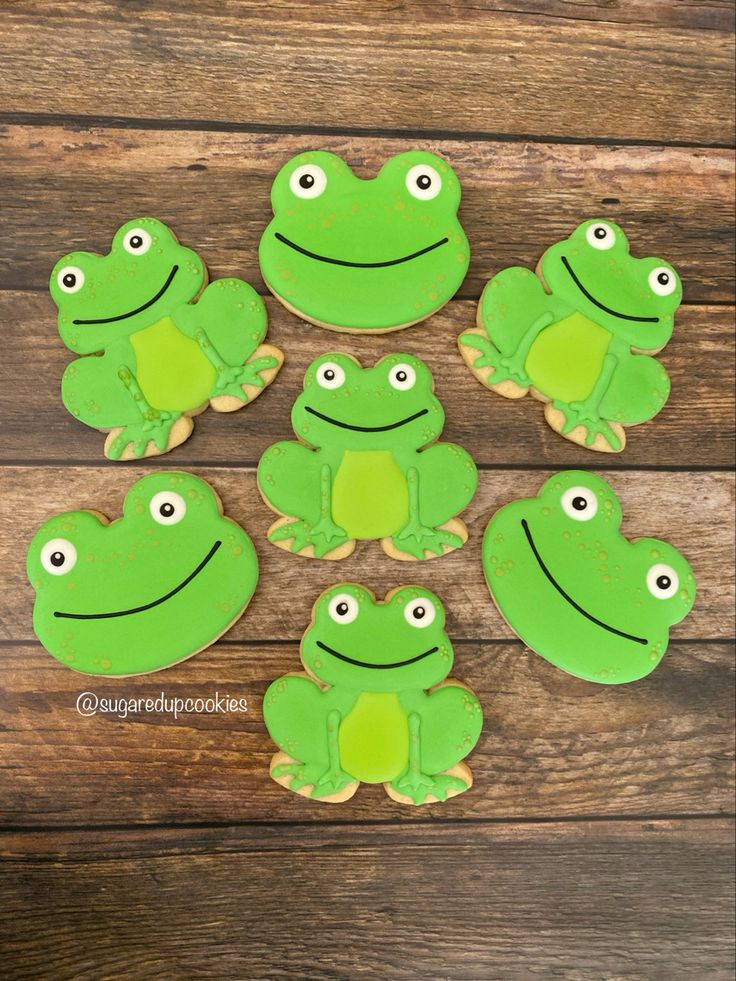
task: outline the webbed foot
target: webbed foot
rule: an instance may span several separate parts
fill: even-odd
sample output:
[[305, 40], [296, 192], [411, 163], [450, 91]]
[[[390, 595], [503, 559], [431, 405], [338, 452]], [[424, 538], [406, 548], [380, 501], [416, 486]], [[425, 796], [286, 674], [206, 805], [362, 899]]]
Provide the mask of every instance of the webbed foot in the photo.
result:
[[460, 335], [458, 343], [464, 359], [471, 369], [477, 373], [485, 384], [495, 389], [505, 396], [511, 398], [523, 397], [531, 385], [531, 380], [525, 370], [525, 358], [517, 355], [502, 355], [482, 330], [475, 328]]
[[232, 365], [222, 364], [215, 367], [217, 372], [209, 404], [217, 411], [225, 412], [237, 410], [254, 399], [273, 380], [283, 364], [283, 355], [279, 350], [269, 345], [261, 345], [248, 362], [243, 365]]
[[442, 773], [432, 776], [419, 772], [407, 771], [386, 786], [391, 797], [391, 789], [402, 798], [408, 798], [415, 805], [420, 805], [427, 802], [430, 797], [435, 798], [439, 801], [444, 801], [463, 792], [469, 788], [470, 782], [461, 775], [450, 773]]
[[340, 768], [324, 770], [324, 763], [276, 762], [288, 758], [285, 754], [279, 753], [274, 757], [270, 771], [273, 779], [281, 785], [294, 792], [318, 800], [325, 800], [340, 795], [340, 800], [346, 800], [354, 794], [359, 784], [353, 777]]
[[445, 525], [435, 529], [413, 520], [391, 538], [383, 540], [384, 550], [388, 551], [386, 545], [390, 542], [390, 548], [398, 552], [417, 560], [423, 560], [427, 558], [426, 551], [435, 556], [440, 556], [463, 546], [467, 538], [450, 529], [455, 528], [459, 531], [465, 527], [457, 518]]
[[[354, 540], [350, 539], [345, 531], [328, 518], [323, 518], [312, 527], [305, 520], [284, 518], [274, 524], [268, 531], [268, 538], [271, 543], [297, 554], [311, 548], [313, 556], [317, 558], [344, 558], [354, 550]], [[340, 554], [331, 554], [339, 550]]]
[[545, 407], [545, 416], [550, 426], [565, 437], [589, 448], [605, 452], [619, 452], [624, 448], [625, 439], [622, 427], [616, 423], [610, 423], [600, 417], [596, 406], [591, 403], [583, 401], [563, 402], [555, 399]]
[[105, 443], [105, 455], [112, 460], [125, 460], [142, 458], [162, 454], [184, 442], [193, 431], [193, 422], [189, 416], [151, 409], [141, 421], [114, 429], [109, 434]]

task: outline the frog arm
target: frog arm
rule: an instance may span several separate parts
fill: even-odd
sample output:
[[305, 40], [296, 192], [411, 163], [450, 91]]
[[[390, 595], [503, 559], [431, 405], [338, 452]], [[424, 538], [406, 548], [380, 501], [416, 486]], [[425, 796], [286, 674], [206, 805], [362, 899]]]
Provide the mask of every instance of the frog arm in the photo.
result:
[[538, 335], [555, 320], [555, 316], [549, 309], [536, 317], [520, 336], [517, 346], [507, 355], [500, 354], [495, 348], [489, 338], [479, 333], [469, 332], [462, 335], [462, 344], [481, 352], [480, 356], [474, 362], [474, 368], [493, 367], [492, 382], [497, 384], [505, 380], [510, 380], [523, 387], [527, 387], [533, 384], [525, 369], [525, 364], [530, 350]]
[[[181, 417], [181, 412], [157, 409], [148, 402], [133, 371], [123, 363], [117, 370], [117, 378], [129, 395], [131, 403], [136, 409], [139, 417], [137, 421], [127, 423], [106, 442], [105, 451], [109, 459], [120, 459], [128, 445], [132, 446], [133, 457], [141, 457], [147, 455], [149, 443], [153, 443], [159, 453], [166, 452], [170, 447], [171, 430]], [[191, 432], [191, 422], [184, 419], [186, 436]]]
[[453, 444], [437, 444], [425, 451], [415, 463], [407, 468], [406, 475], [408, 498], [408, 521], [390, 540], [394, 548], [416, 559], [426, 559], [426, 551], [439, 556], [450, 550], [461, 548], [465, 540], [453, 532], [443, 527], [432, 527], [424, 522], [420, 502], [420, 471], [425, 470], [423, 457], [435, 450], [444, 448]]
[[664, 406], [669, 396], [671, 384], [666, 371], [659, 361], [648, 355], [631, 353], [627, 351], [621, 357], [607, 389], [601, 398], [600, 413], [603, 418], [625, 425], [632, 425], [644, 422], [654, 417]]
[[585, 427], [585, 443], [588, 447], [593, 445], [598, 435], [602, 436], [614, 451], [620, 451], [624, 446], [618, 432], [608, 424], [601, 412], [601, 405], [619, 364], [619, 355], [609, 349], [603, 360], [601, 371], [592, 390], [584, 400], [567, 403], [561, 400], [553, 400], [552, 407], [562, 413], [564, 418], [560, 431], [563, 435], [567, 435], [580, 425]]

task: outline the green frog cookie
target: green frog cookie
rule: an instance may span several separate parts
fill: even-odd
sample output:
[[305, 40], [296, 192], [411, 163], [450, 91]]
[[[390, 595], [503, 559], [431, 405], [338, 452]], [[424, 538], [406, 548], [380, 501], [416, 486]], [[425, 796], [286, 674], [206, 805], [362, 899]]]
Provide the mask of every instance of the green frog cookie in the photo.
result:
[[111, 459], [127, 459], [162, 454], [185, 441], [193, 430], [192, 417], [210, 405], [219, 412], [235, 411], [254, 399], [275, 378], [284, 358], [278, 349], [262, 343], [268, 326], [265, 306], [251, 286], [238, 279], [219, 279], [207, 286], [207, 270], [197, 253], [179, 244], [171, 230], [153, 218], [138, 218], [123, 225], [116, 233], [106, 257], [80, 251], [66, 255], [55, 266], [50, 279], [50, 291], [59, 310], [58, 327], [64, 344], [78, 355], [102, 355], [79, 358], [68, 365], [62, 379], [62, 399], [69, 412], [86, 424], [109, 433], [105, 442], [105, 455]]
[[418, 560], [438, 556], [462, 546], [468, 537], [464, 523], [457, 516], [471, 501], [477, 485], [477, 470], [469, 454], [454, 444], [436, 443], [444, 423], [444, 412], [433, 392], [433, 379], [427, 366], [419, 359], [402, 353], [384, 357], [373, 368], [364, 368], [351, 356], [332, 352], [315, 360], [306, 371], [303, 389], [291, 411], [293, 429], [302, 442], [279, 442], [266, 450], [258, 466], [258, 486], [267, 504], [283, 517], [268, 530], [269, 541], [289, 551], [318, 558], [339, 559], [351, 554], [357, 540], [381, 540], [382, 548], [394, 558]]
[[670, 627], [687, 616], [695, 600], [696, 584], [690, 565], [671, 544], [648, 537], [630, 541], [620, 533], [622, 510], [613, 489], [599, 477], [586, 472], [566, 471], [549, 478], [536, 498], [517, 500], [500, 509], [492, 518], [483, 537], [482, 556], [487, 583], [499, 611], [524, 643], [551, 663], [574, 676], [609, 685], [634, 681], [652, 672], [666, 652]]
[[258, 561], [250, 538], [238, 524], [223, 515], [220, 500], [208, 484], [186, 472], [157, 472], [136, 482], [125, 497], [122, 517], [110, 522], [96, 511], [77, 511], [57, 515], [40, 528], [30, 545], [27, 561], [28, 577], [37, 594], [32, 621], [37, 636], [50, 655], [75, 670], [86, 674], [120, 676], [146, 673], [172, 665], [208, 647], [242, 615], [258, 582]]
[[543, 255], [535, 274], [524, 267], [511, 267], [497, 274], [486, 286], [478, 310], [477, 327], [460, 335], [459, 348], [468, 366], [482, 383], [508, 398], [521, 398], [529, 392], [544, 402], [547, 424], [566, 438], [596, 451], [617, 452], [625, 448], [625, 427], [642, 423], [656, 415], [667, 401], [671, 385], [665, 369], [650, 355], [661, 350], [672, 336], [675, 313], [682, 299], [682, 286], [674, 268], [657, 258], [632, 258], [624, 232], [614, 223], [595, 220], [582, 223], [569, 239], [551, 246]]
[[259, 249], [261, 272], [272, 293], [291, 311], [313, 323], [330, 329], [360, 332], [384, 332], [403, 328], [429, 317], [454, 295], [467, 273], [470, 255], [468, 242], [456, 215], [461, 197], [459, 181], [447, 162], [429, 152], [417, 151], [405, 152], [387, 161], [375, 179], [359, 179], [341, 158], [324, 151], [297, 154], [278, 172], [271, 194], [274, 217], [264, 232]]
[[381, 603], [363, 586], [345, 583], [324, 591], [314, 606], [312, 620], [301, 642], [301, 659], [307, 674], [289, 674], [270, 684], [263, 701], [264, 720], [271, 736], [280, 749], [272, 758], [270, 770], [273, 780], [304, 796], [329, 802], [347, 801], [362, 783], [382, 783], [390, 798], [414, 805], [445, 800], [469, 789], [472, 784], [471, 770], [462, 762], [478, 742], [483, 720], [480, 704], [470, 689], [447, 677], [453, 665], [453, 649], [446, 633], [444, 609], [436, 596], [422, 587], [406, 586], [393, 591]]

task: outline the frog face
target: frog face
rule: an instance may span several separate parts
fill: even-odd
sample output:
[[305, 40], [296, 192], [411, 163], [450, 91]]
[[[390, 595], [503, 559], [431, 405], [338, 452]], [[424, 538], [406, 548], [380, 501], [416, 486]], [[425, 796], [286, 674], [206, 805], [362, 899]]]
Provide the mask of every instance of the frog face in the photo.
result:
[[629, 541], [620, 533], [621, 509], [615, 493], [605, 481], [589, 472], [567, 471], [549, 479], [536, 498], [515, 501], [494, 514], [483, 540], [483, 563], [488, 585], [499, 610], [517, 634], [531, 648], [561, 669], [587, 680], [611, 684], [637, 680], [654, 669], [666, 651], [670, 626], [682, 620], [693, 606], [696, 589], [693, 573], [685, 558], [668, 543], [648, 538]]
[[301, 653], [303, 663], [309, 673], [323, 683], [356, 691], [393, 692], [410, 689], [427, 689], [443, 680], [451, 669], [454, 655], [449, 639], [444, 631], [445, 616], [442, 604], [434, 594], [418, 586], [401, 587], [389, 593], [381, 603], [364, 587], [353, 584], [341, 584], [325, 591], [315, 604], [311, 623], [302, 640]]
[[83, 511], [61, 514], [46, 522], [32, 539], [27, 560], [28, 577], [36, 592], [33, 629], [50, 654], [75, 670], [89, 674], [132, 675], [164, 668], [208, 646], [240, 616], [255, 589], [259, 569], [252, 543], [241, 527], [222, 515], [219, 499], [205, 482], [187, 473], [159, 472], [139, 480], [126, 495], [122, 517], [110, 523], [95, 512]]
[[372, 368], [364, 368], [350, 355], [330, 353], [315, 360], [306, 371], [303, 391], [295, 402], [292, 411], [292, 422], [295, 432], [302, 440], [315, 447], [335, 445], [364, 450], [385, 450], [395, 446], [415, 450], [435, 440], [441, 432], [444, 422], [444, 410], [433, 393], [433, 378], [426, 364], [416, 357], [404, 354], [395, 354], [383, 358]]
[[674, 315], [682, 300], [682, 286], [678, 275], [672, 266], [658, 258], [635, 258], [630, 255], [628, 242], [622, 230], [613, 222], [593, 220], [582, 223], [569, 239], [551, 246], [541, 259], [541, 273], [547, 287], [555, 296], [566, 301], [574, 308], [639, 350], [655, 352], [664, 346], [671, 337], [674, 326]]
[[377, 332], [397, 329], [424, 319], [445, 304], [458, 289], [467, 271], [471, 251], [457, 215], [460, 198], [460, 183], [447, 162], [429, 152], [413, 151], [397, 155], [385, 164], [376, 178], [360, 180], [340, 157], [320, 151], [296, 155], [279, 172], [272, 187], [273, 220], [265, 230], [259, 248], [261, 271], [270, 289], [285, 305], [306, 319], [330, 328]]
[[62, 341], [79, 355], [104, 350], [115, 338], [124, 337], [152, 324], [179, 306], [196, 298], [206, 281], [206, 270], [203, 262], [195, 252], [180, 245], [172, 232], [166, 225], [152, 218], [138, 218], [124, 224], [114, 235], [110, 252], [105, 256], [84, 252], [71, 252], [56, 263], [50, 277], [50, 291], [59, 310], [58, 325]]

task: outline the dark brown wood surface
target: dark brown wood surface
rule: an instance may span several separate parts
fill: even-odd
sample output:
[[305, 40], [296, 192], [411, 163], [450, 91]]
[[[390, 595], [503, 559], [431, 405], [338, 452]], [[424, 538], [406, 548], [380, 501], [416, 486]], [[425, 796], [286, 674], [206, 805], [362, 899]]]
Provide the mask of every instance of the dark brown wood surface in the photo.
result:
[[[206, 0], [12, 0], [0, 7], [0, 568], [0, 975], [20, 979], [407, 979], [632, 981], [733, 977], [734, 473], [733, 5], [715, 0], [407, 2]], [[341, 154], [362, 177], [374, 175], [389, 155], [419, 145], [447, 157], [463, 183], [461, 218], [473, 248], [470, 271], [455, 300], [426, 323], [394, 335], [352, 338], [307, 326], [269, 298], [270, 340], [287, 354], [282, 373], [261, 399], [238, 414], [198, 416], [193, 437], [168, 457], [117, 466], [101, 459], [102, 435], [76, 423], [59, 404], [58, 380], [71, 355], [58, 340], [47, 275], [61, 254], [79, 248], [104, 252], [117, 225], [138, 214], [159, 216], [206, 259], [212, 277], [240, 275], [265, 294], [255, 258], [275, 171], [297, 151], [318, 146]], [[262, 722], [261, 696], [272, 678], [299, 667], [298, 643], [317, 593], [338, 580], [360, 580], [379, 594], [413, 580], [435, 589], [446, 604], [456, 658], [453, 674], [474, 686], [487, 721], [473, 756], [474, 788], [448, 804], [409, 810], [367, 785], [346, 805], [330, 807], [289, 794], [266, 776], [272, 746]], [[95, 679], [72, 673], [45, 654], [33, 636], [24, 552], [36, 526], [56, 511], [93, 507], [115, 518], [129, 484], [153, 467], [190, 469], [209, 480], [256, 543], [263, 579], [246, 615], [211, 649], [165, 672], [132, 679]], [[257, 494], [254, 467], [275, 439], [291, 438], [289, 410], [310, 359], [328, 350], [348, 350], [366, 363], [402, 349], [427, 359], [448, 417], [443, 438], [465, 445], [480, 465], [479, 491], [466, 516], [471, 539], [461, 552], [422, 565], [392, 562], [368, 542], [342, 563], [309, 562], [271, 547], [263, 536], [272, 516]], [[662, 255], [680, 269], [686, 291], [673, 339], [660, 356], [673, 381], [672, 398], [655, 422], [631, 429], [622, 455], [591, 454], [550, 432], [535, 401], [508, 402], [478, 386], [456, 353], [456, 334], [473, 322], [478, 295], [490, 276], [511, 263], [533, 267], [544, 248], [591, 215], [621, 222], [636, 254]], [[696, 608], [672, 633], [669, 653], [650, 678], [618, 688], [583, 683], [553, 668], [517, 641], [490, 601], [480, 566], [480, 536], [498, 505], [535, 492], [550, 473], [570, 467], [595, 470], [611, 482], [623, 503], [625, 534], [666, 537], [689, 556], [699, 581]], [[247, 712], [145, 712], [132, 702], [164, 694], [169, 698], [245, 697]], [[96, 714], [80, 715], [76, 700], [87, 690], [100, 698]]]

